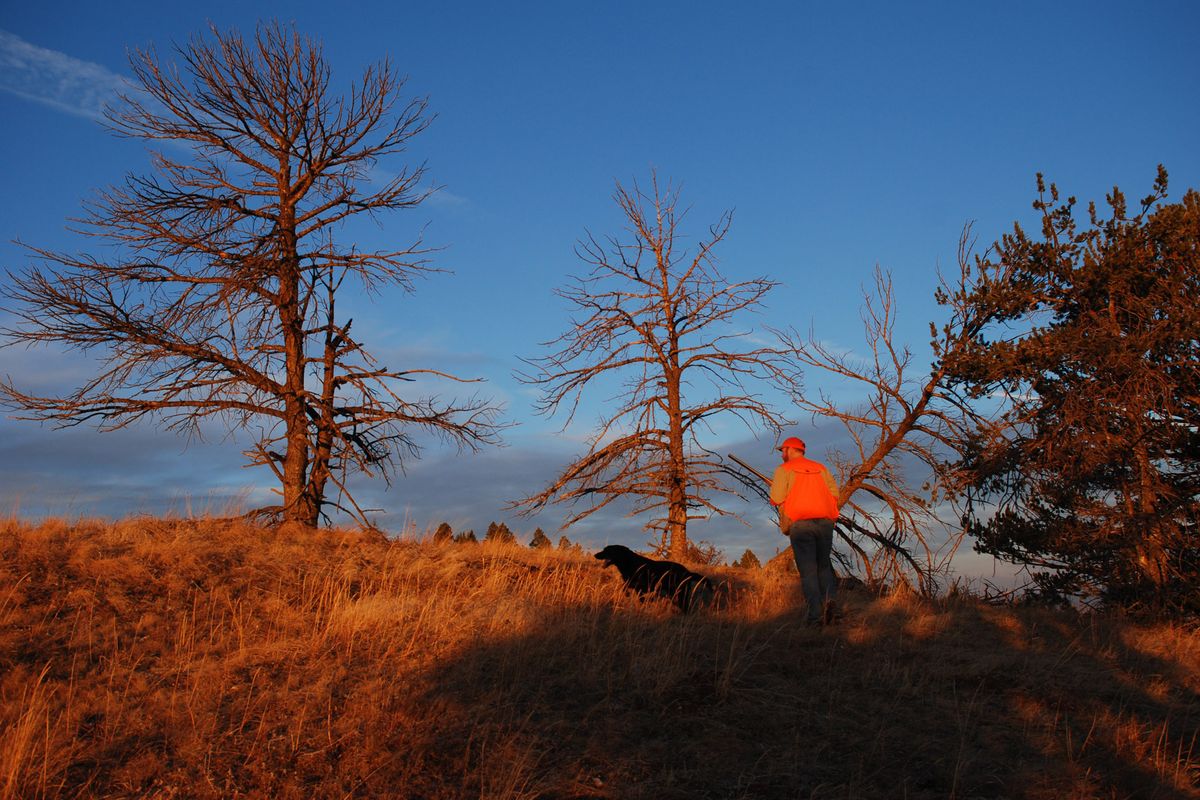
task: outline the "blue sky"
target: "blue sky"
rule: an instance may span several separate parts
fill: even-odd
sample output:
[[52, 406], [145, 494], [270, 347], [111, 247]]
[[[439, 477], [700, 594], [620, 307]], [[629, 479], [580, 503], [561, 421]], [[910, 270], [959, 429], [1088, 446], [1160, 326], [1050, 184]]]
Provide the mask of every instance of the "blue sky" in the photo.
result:
[[[365, 241], [406, 240], [423, 227], [447, 273], [430, 277], [412, 297], [386, 295], [358, 312], [376, 350], [487, 379], [486, 392], [505, 403], [514, 427], [503, 449], [471, 458], [434, 447], [388, 490], [371, 490], [389, 528], [440, 522], [481, 530], [491, 519], [507, 519], [518, 530], [558, 527], [561, 510], [531, 521], [511, 519], [503, 501], [538, 488], [579, 445], [554, 422], [533, 417], [529, 392], [511, 372], [565, 327], [568, 311], [551, 291], [581, 269], [572, 246], [585, 232], [616, 233], [622, 226], [611, 198], [614, 181], [647, 180], [651, 170], [681, 183], [696, 236], [725, 209], [734, 209], [733, 231], [717, 256], [731, 279], [765, 274], [782, 283], [755, 324], [795, 325], [850, 350], [860, 345], [859, 296], [876, 263], [896, 275], [900, 338], [924, 359], [938, 266], [952, 268], [959, 230], [970, 219], [985, 244], [1031, 213], [1035, 172], [1042, 171], [1067, 193], [1099, 200], [1117, 183], [1135, 198], [1147, 193], [1159, 162], [1170, 171], [1173, 200], [1200, 183], [1197, 5], [1183, 2], [939, 3], [358, 3], [338, 10], [328, 3], [4, 3], [0, 4], [0, 143], [5, 191], [0, 193], [0, 267], [21, 267], [28, 259], [11, 240], [74, 251], [85, 246], [64, 227], [91, 191], [148, 168], [143, 144], [114, 138], [95, 123], [95, 111], [127, 72], [126, 48], [153, 45], [163, 54], [209, 24], [249, 31], [259, 18], [280, 18], [323, 40], [336, 84], [346, 85], [368, 64], [386, 56], [407, 76], [410, 93], [427, 96], [436, 120], [409, 152], [444, 190], [424, 207], [348, 233]], [[258, 497], [268, 477], [241, 469], [236, 442], [190, 443], [147, 428], [102, 436], [83, 429], [61, 432], [3, 419], [0, 423], [0, 507], [26, 516], [127, 513]], [[65, 386], [88, 370], [78, 357], [0, 349], [0, 369], [41, 387]], [[737, 555], [748, 546], [767, 556], [783, 541], [756, 516], [754, 526], [701, 525], [693, 532]], [[593, 543], [643, 543], [639, 520], [607, 519], [568, 535]], [[772, 445], [730, 427], [713, 442], [765, 467], [773, 464]], [[805, 420], [796, 432], [828, 439]]]

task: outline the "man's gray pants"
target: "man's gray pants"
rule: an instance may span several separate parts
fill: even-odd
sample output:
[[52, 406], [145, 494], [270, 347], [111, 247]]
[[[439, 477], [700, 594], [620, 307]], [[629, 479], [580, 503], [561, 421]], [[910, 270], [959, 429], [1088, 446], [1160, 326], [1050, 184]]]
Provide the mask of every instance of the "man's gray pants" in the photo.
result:
[[810, 519], [793, 521], [788, 531], [796, 565], [801, 576], [802, 588], [808, 608], [807, 617], [809, 622], [821, 622], [824, 606], [836, 596], [836, 580], [832, 566], [831, 557], [834, 523], [828, 519]]

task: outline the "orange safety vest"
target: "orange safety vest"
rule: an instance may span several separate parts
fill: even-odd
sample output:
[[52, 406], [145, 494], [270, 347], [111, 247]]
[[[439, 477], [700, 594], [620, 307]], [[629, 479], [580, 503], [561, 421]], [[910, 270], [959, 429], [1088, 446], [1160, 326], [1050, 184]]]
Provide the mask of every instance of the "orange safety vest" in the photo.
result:
[[789, 520], [822, 519], [837, 520], [839, 515], [837, 500], [830, 491], [823, 475], [825, 469], [820, 463], [801, 457], [787, 462], [782, 466], [794, 474], [791, 487], [782, 507], [784, 513]]

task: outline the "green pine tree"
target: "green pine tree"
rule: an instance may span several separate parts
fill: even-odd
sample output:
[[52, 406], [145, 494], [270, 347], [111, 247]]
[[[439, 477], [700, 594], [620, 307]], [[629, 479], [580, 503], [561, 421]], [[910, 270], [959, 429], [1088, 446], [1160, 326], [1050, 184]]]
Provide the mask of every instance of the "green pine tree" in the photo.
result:
[[500, 523], [492, 522], [489, 525], [484, 541], [508, 544], [514, 544], [517, 539], [505, 523]]
[[968, 501], [966, 523], [978, 550], [1031, 568], [1044, 596], [1054, 599], [1090, 597], [1119, 608], [1153, 607], [1185, 613], [1200, 613], [1200, 550], [1196, 535], [1200, 506], [1200, 276], [1200, 193], [1189, 190], [1178, 204], [1165, 203], [1167, 176], [1161, 166], [1152, 193], [1131, 210], [1119, 189], [1108, 195], [1109, 213], [1102, 217], [1093, 205], [1082, 216], [1038, 175], [1041, 236], [1028, 235], [1018, 224], [977, 263], [973, 282], [938, 300], [982, 308], [985, 324], [974, 332], [974, 344], [949, 363], [947, 384], [967, 402], [998, 404], [1000, 413], [960, 448], [962, 456], [953, 467]]
[[739, 559], [733, 566], [744, 569], [761, 569], [761, 563], [759, 559], [752, 550], [747, 548]]

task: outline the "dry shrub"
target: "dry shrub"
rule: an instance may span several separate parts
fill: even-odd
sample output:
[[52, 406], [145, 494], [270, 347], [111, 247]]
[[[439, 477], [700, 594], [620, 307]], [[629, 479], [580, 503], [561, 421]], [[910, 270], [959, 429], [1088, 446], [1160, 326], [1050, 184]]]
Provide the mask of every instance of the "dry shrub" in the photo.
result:
[[113, 523], [51, 521], [35, 526], [0, 521], [0, 797], [399, 797], [440, 798], [905, 797], [1197, 797], [1196, 730], [1200, 729], [1200, 635], [1186, 628], [983, 605], [961, 597], [936, 603], [901, 591], [882, 598], [844, 591], [847, 622], [829, 630], [805, 628], [795, 576], [770, 571], [710, 570], [725, 586], [719, 606], [684, 616], [667, 603], [628, 596], [617, 575], [586, 556], [492, 543], [460, 545], [381, 540], [355, 531], [269, 530], [234, 522], [134, 519]]

